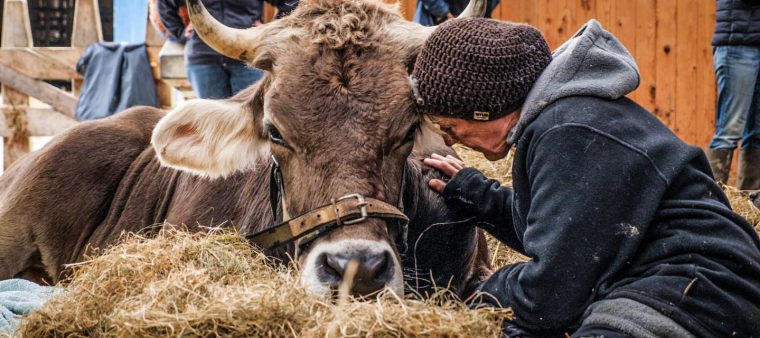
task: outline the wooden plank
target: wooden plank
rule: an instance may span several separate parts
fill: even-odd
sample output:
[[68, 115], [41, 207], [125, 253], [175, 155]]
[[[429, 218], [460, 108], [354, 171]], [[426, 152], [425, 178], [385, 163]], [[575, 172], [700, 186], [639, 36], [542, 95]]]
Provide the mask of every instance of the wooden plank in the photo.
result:
[[676, 65], [676, 106], [675, 129], [684, 141], [691, 144], [695, 144], [698, 138], [696, 134], [697, 100], [697, 48], [698, 42], [696, 18], [698, 13], [699, 0], [677, 0], [678, 12], [676, 22], [677, 26]]
[[[26, 125], [28, 132], [28, 136], [52, 136], [57, 134], [78, 123], [77, 121], [70, 117], [61, 114], [49, 108], [36, 108], [24, 107], [23, 110], [27, 118]], [[13, 135], [12, 128], [7, 121], [0, 119], [0, 136], [9, 137]], [[17, 108], [5, 106], [0, 106], [0, 112], [7, 115]]]
[[55, 110], [74, 118], [77, 101], [76, 97], [46, 83], [29, 77], [6, 66], [0, 65], [0, 83], [16, 90], [28, 96], [32, 96], [49, 105]]
[[591, 19], [595, 17], [596, 0], [575, 0], [576, 7], [574, 15], [574, 19], [571, 23], [573, 28], [576, 32], [581, 26], [585, 24]]
[[82, 77], [73, 68], [61, 63], [54, 59], [36, 52], [34, 48], [14, 48], [10, 49], [2, 48], [0, 51], [0, 64], [14, 69], [28, 76], [36, 79], [59, 80], [67, 80]]
[[676, 34], [677, 30], [676, 21], [678, 13], [676, 1], [656, 1], [656, 65], [655, 106], [654, 113], [667, 125], [676, 132], [674, 123], [675, 119], [676, 96]]
[[[497, 14], [496, 10], [493, 17], [504, 21], [518, 22], [522, 21], [521, 17], [522, 11], [522, 4], [524, 1], [517, 0], [513, 1], [504, 1], [499, 3], [500, 10]], [[498, 13], [498, 17], [496, 16]]]
[[103, 37], [98, 4], [98, 0], [76, 0], [75, 7], [71, 45], [74, 47], [86, 47], [95, 42], [103, 41]]
[[538, 0], [523, 0], [522, 7], [521, 5], [522, 13], [523, 18], [519, 21], [538, 27], [538, 23], [539, 19], [538, 17], [539, 7]]
[[[615, 1], [613, 4], [613, 25], [607, 28], [620, 40], [623, 45], [631, 54], [635, 56], [636, 46], [636, 29], [637, 25], [636, 20], [636, 5], [635, 1]], [[636, 92], [628, 94], [628, 97], [634, 100], [638, 100], [638, 96]]]
[[716, 21], [715, 15], [716, 5], [715, 1], [700, 1], [698, 9], [698, 22], [697, 63], [698, 67], [697, 72], [697, 83], [699, 84], [697, 90], [697, 116], [693, 119], [698, 122], [695, 132], [695, 144], [702, 146], [707, 146], [714, 132], [714, 128], [716, 115], [716, 95], [717, 91], [713, 66], [712, 49], [711, 41]]
[[[35, 53], [43, 55], [46, 57], [53, 59], [69, 68], [75, 69], [77, 63], [83, 54], [86, 48], [68, 47], [35, 47], [33, 50]], [[3, 48], [3, 50], [14, 50], [9, 48]]]
[[[29, 97], [9, 86], [2, 86], [4, 103], [13, 108], [3, 113], [3, 122], [9, 126], [9, 132], [3, 143], [3, 163], [5, 169], [19, 158], [29, 152], [30, 146], [29, 141], [25, 108], [29, 106]], [[6, 0], [4, 9], [2, 37], [0, 37], [0, 47], [33, 47], [33, 42], [27, 4], [25, 0]]]
[[11, 47], [33, 47], [33, 42], [31, 35], [31, 29], [28, 9], [26, 0], [5, 0], [2, 27], [2, 38], [0, 41], [0, 45]]
[[607, 27], [608, 29], [613, 25], [612, 16], [612, 8], [613, 0], [596, 0], [596, 6], [595, 11], [597, 20], [601, 23], [603, 27]]
[[636, 39], [634, 52], [641, 75], [641, 82], [636, 94], [637, 102], [649, 111], [654, 111], [655, 107], [656, 67], [656, 52], [657, 48], [656, 39], [656, 0], [638, 0], [636, 3]]
[[162, 80], [156, 80], [156, 92], [160, 108], [167, 109], [172, 107], [172, 96], [173, 92], [172, 90], [172, 86], [166, 82]]

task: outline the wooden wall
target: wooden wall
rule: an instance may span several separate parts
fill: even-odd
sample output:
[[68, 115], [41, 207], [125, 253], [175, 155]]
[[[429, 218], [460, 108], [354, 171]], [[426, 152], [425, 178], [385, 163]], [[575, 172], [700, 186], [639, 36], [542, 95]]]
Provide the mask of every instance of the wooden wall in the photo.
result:
[[[715, 23], [715, 0], [503, 0], [493, 13], [495, 19], [529, 23], [539, 28], [544, 34], [553, 50], [576, 32], [579, 27], [592, 18], [599, 20], [605, 28], [618, 37], [637, 60], [641, 74], [641, 86], [629, 96], [655, 114], [688, 143], [700, 146], [708, 145], [714, 130], [716, 89], [712, 64], [712, 48], [710, 41]], [[405, 16], [411, 20], [416, 4], [416, 0], [399, 0]]]

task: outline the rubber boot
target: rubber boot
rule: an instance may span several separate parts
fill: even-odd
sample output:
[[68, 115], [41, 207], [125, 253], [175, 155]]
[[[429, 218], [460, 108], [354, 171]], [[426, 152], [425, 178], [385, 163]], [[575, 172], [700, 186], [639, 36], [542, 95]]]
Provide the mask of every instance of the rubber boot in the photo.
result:
[[727, 184], [733, 156], [733, 149], [715, 149], [707, 148], [705, 152], [716, 181], [725, 184]]
[[751, 149], [741, 149], [739, 156], [739, 160], [737, 173], [737, 188], [741, 190], [760, 190], [760, 149]]

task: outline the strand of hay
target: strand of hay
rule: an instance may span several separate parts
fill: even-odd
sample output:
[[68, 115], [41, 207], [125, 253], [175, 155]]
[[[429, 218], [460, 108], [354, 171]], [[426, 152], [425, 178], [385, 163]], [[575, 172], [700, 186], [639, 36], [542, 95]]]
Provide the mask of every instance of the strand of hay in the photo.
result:
[[153, 239], [129, 234], [123, 243], [71, 267], [72, 278], [63, 283], [65, 292], [25, 319], [19, 332], [26, 337], [165, 337], [169, 336], [292, 337], [361, 337], [378, 336], [461, 337], [465, 336], [498, 337], [502, 321], [511, 314], [506, 310], [484, 309], [470, 310], [463, 303], [447, 299], [443, 293], [430, 300], [411, 298], [399, 299], [391, 295], [380, 295], [375, 301], [362, 302], [346, 297], [336, 303], [327, 298], [308, 294], [298, 283], [295, 271], [289, 267], [274, 264], [237, 234], [215, 230], [205, 234], [191, 234], [178, 230], [168, 230]]

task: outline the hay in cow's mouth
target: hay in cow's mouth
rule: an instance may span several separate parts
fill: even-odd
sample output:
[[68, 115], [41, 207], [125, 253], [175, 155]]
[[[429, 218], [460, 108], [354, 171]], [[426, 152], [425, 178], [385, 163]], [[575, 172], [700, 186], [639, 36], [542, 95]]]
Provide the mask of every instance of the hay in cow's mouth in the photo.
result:
[[509, 316], [509, 312], [490, 309], [469, 310], [463, 303], [440, 298], [428, 300], [410, 298], [401, 300], [390, 295], [368, 302], [344, 299], [336, 303], [327, 298], [308, 294], [299, 284], [293, 268], [275, 265], [238, 235], [218, 230], [203, 234], [191, 234], [178, 230], [168, 230], [153, 239], [129, 234], [123, 243], [72, 267], [72, 278], [64, 283], [65, 292], [25, 319], [20, 332], [25, 337], [57, 336], [146, 337], [189, 336], [317, 337], [334, 336], [412, 336], [428, 337], [499, 336], [501, 321]]

